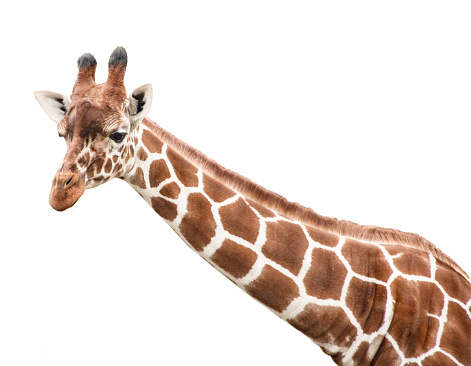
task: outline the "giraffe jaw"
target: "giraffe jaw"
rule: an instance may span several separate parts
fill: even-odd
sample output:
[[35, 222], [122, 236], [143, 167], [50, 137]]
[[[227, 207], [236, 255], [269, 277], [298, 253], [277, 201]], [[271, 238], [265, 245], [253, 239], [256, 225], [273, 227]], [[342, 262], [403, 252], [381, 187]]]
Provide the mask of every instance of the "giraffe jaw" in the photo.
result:
[[64, 187], [59, 183], [58, 185], [57, 181], [59, 180], [57, 175], [53, 182], [49, 197], [49, 202], [52, 208], [58, 211], [64, 211], [73, 206], [83, 194], [85, 190], [85, 178], [78, 176], [72, 178], [72, 182], [69, 187]]

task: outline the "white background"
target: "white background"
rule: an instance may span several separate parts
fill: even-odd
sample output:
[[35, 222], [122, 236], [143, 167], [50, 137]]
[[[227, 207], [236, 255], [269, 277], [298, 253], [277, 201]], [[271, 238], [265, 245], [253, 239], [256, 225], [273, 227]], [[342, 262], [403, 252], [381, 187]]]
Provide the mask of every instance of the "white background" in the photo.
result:
[[215, 160], [274, 191], [326, 215], [358, 222], [417, 232], [435, 243], [471, 273], [470, 201], [471, 39], [471, 7], [468, 2], [404, 1], [387, 2], [369, 1], [155, 1], [71, 2], [49, 1], [15, 2], [2, 10], [1, 35], [1, 154], [0, 335], [0, 365], [285, 365], [289, 364], [328, 365], [333, 364], [314, 344], [246, 295], [192, 252], [125, 182], [113, 181], [86, 193], [74, 207], [60, 214], [47, 204], [51, 181], [65, 154], [65, 143], [57, 137], [56, 126], [44, 113], [33, 97], [33, 90], [49, 89], [70, 94], [77, 73], [76, 60], [82, 53], [91, 52], [98, 59], [97, 82], [105, 82], [108, 57], [118, 44], [127, 48], [129, 59], [126, 81], [128, 92], [145, 82], [154, 84], [154, 104], [148, 117]]

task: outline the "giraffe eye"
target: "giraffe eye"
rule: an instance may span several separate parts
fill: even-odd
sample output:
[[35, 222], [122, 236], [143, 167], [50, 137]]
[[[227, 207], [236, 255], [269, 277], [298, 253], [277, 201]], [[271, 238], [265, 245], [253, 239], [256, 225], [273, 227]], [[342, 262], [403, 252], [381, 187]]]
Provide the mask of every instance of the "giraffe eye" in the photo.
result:
[[126, 133], [124, 132], [115, 132], [109, 136], [113, 141], [117, 143], [121, 143], [126, 135]]

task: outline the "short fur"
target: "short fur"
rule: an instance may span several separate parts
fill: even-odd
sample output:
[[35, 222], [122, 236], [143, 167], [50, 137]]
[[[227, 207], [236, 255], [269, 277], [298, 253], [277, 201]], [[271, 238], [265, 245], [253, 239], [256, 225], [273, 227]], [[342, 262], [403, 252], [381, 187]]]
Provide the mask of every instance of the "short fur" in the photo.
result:
[[418, 249], [431, 254], [438, 260], [454, 269], [465, 278], [470, 279], [465, 271], [452, 259], [433, 244], [418, 234], [405, 232], [398, 230], [367, 225], [361, 225], [348, 221], [319, 215], [311, 209], [290, 201], [278, 194], [266, 189], [241, 175], [225, 168], [196, 149], [175, 137], [147, 118], [142, 122], [152, 130], [165, 142], [178, 151], [185, 157], [212, 177], [249, 198], [283, 215], [307, 225], [315, 227], [344, 236], [364, 241], [388, 244], [399, 244]]
[[79, 57], [79, 58], [77, 61], [77, 65], [79, 69], [83, 68], [84, 67], [89, 67], [96, 66], [97, 62], [95, 58], [92, 54], [88, 53], [86, 53]]
[[128, 59], [126, 50], [122, 47], [117, 47], [113, 52], [110, 57], [108, 67], [113, 66], [118, 64], [122, 64], [127, 65], [127, 63]]

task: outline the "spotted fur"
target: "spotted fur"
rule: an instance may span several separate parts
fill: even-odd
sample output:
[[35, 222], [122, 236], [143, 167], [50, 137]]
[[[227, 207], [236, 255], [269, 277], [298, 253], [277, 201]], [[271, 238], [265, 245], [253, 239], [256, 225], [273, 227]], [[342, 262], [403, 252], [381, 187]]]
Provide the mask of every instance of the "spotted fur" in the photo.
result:
[[[151, 99], [147, 94], [151, 89], [143, 87], [126, 99], [123, 80], [127, 59], [124, 49], [119, 49], [110, 57], [108, 82], [98, 85], [94, 81], [94, 65], [89, 56], [83, 56], [70, 104], [56, 101], [47, 107], [67, 106], [67, 112], [59, 124], [59, 132], [67, 141], [68, 151], [53, 183], [50, 202], [55, 209], [63, 210], [74, 204], [86, 188], [91, 188], [117, 177], [126, 180], [173, 229], [185, 243], [242, 289], [312, 340], [339, 365], [471, 365], [471, 283], [468, 276], [453, 260], [420, 236], [394, 230], [360, 225], [321, 216], [309, 209], [287, 201], [282, 197], [221, 166], [195, 149], [177, 139], [148, 119], [142, 120]], [[118, 130], [127, 131], [126, 139], [120, 144], [111, 143], [108, 134]], [[37, 99], [41, 101], [60, 97], [49, 93]], [[54, 119], [63, 114], [53, 113]]]

